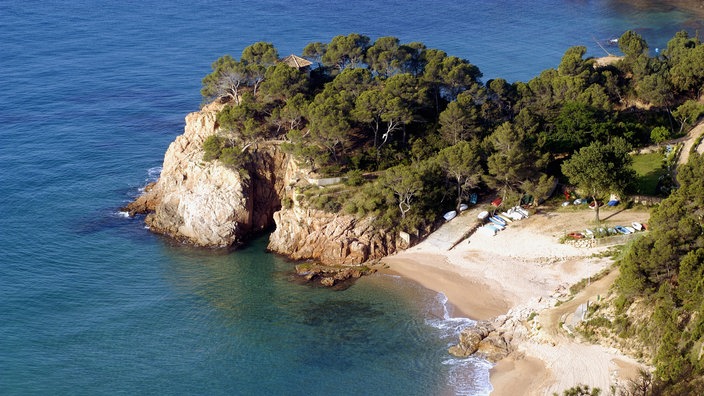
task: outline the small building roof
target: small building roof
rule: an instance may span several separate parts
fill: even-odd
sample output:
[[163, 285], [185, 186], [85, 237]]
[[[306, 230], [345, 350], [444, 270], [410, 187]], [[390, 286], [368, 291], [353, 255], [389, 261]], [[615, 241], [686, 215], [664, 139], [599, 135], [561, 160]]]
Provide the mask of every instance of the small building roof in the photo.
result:
[[293, 67], [299, 69], [301, 69], [309, 66], [313, 63], [309, 61], [294, 54], [292, 54], [280, 60], [291, 67]]

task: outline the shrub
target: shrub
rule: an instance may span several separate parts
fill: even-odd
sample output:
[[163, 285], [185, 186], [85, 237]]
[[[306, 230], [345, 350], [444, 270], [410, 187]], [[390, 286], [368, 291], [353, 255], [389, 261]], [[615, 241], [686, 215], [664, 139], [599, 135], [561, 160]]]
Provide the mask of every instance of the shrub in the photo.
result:
[[651, 132], [650, 137], [653, 142], [658, 145], [670, 139], [671, 135], [670, 130], [662, 126], [654, 127]]
[[293, 201], [290, 197], [286, 196], [284, 197], [283, 197], [281, 201], [281, 205], [283, 209], [291, 209], [293, 206]]
[[220, 157], [224, 143], [224, 139], [216, 135], [212, 135], [205, 139], [203, 144], [203, 148], [205, 152], [203, 158], [205, 161], [209, 161], [217, 159]]
[[365, 181], [362, 171], [358, 170], [355, 170], [348, 172], [346, 176], [347, 176], [345, 183], [346, 185], [351, 186], [358, 186], [362, 185]]
[[226, 147], [222, 149], [221, 154], [219, 160], [226, 166], [234, 169], [238, 169], [242, 167], [246, 159], [246, 154], [242, 152], [240, 148], [236, 147]]

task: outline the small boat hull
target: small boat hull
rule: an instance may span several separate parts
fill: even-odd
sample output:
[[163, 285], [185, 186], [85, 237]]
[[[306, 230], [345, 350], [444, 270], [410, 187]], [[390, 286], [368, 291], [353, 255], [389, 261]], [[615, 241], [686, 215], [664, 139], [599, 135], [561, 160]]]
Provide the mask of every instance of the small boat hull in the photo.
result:
[[513, 208], [514, 211], [519, 213], [523, 215], [525, 218], [529, 217], [529, 215], [528, 211], [524, 209], [519, 206], [517, 206]]
[[507, 223], [502, 219], [496, 216], [491, 216], [489, 219], [491, 222], [502, 227], [505, 227]]
[[505, 229], [505, 227], [499, 224], [493, 223], [489, 223], [487, 226], [491, 227], [495, 229], [497, 230], [495, 231], [501, 231]]
[[492, 236], [496, 235], [497, 231], [497, 229], [491, 225], [486, 225], [479, 228], [480, 233], [485, 234], [483, 235], [488, 235]]
[[501, 214], [495, 215], [499, 218], [503, 220], [507, 223], [511, 223], [513, 220], [509, 217], [511, 216], [505, 215], [503, 213]]
[[504, 216], [508, 217], [514, 221], [522, 220], [524, 217], [523, 215], [519, 213], [512, 210], [507, 211], [509, 212], [502, 212], [501, 215]]
[[632, 233], [625, 227], [621, 226], [617, 226], [613, 228], [618, 232], [618, 233], [626, 235]]
[[453, 219], [457, 216], [457, 212], [455, 211], [452, 211], [445, 213], [444, 216], [443, 216], [446, 221], [449, 221]]

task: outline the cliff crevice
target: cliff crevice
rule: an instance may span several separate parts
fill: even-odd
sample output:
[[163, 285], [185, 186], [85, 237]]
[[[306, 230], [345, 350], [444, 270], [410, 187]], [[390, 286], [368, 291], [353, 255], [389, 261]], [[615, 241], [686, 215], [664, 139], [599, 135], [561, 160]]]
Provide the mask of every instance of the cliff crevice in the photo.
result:
[[[243, 169], [233, 169], [214, 161], [203, 161], [203, 143], [207, 137], [219, 132], [216, 117], [223, 104], [214, 102], [187, 116], [184, 132], [171, 143], [165, 154], [162, 172], [158, 180], [145, 188], [145, 193], [125, 208], [131, 215], [146, 214], [145, 222], [151, 230], [197, 246], [210, 247], [229, 247], [237, 245], [253, 235], [275, 228], [270, 237], [268, 249], [296, 260], [312, 259], [327, 265], [353, 265], [379, 259], [403, 247], [394, 235], [375, 227], [372, 219], [358, 219], [352, 216], [307, 208], [295, 200], [296, 185], [307, 183], [305, 170], [300, 170], [290, 156], [283, 152], [277, 142], [260, 142], [249, 147], [249, 159]], [[290, 208], [281, 208], [282, 197], [294, 203]]]

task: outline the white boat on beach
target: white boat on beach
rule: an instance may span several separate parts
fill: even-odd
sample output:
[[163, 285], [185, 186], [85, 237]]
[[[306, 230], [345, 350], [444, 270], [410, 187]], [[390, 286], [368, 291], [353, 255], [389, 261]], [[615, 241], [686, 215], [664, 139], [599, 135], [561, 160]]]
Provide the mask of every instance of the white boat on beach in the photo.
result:
[[504, 216], [511, 218], [514, 221], [522, 220], [524, 218], [522, 214], [510, 210], [506, 212], [502, 212], [501, 215]]
[[457, 216], [457, 212], [453, 210], [453, 211], [448, 212], [443, 215], [445, 216], [443, 216], [446, 221], [449, 221], [453, 219]]
[[481, 211], [477, 216], [477, 218], [483, 220], [487, 218], [489, 216], [489, 212], [487, 211]]
[[504, 227], [507, 225], [507, 222], [499, 217], [497, 216], [491, 216], [489, 219], [491, 222], [503, 228]]
[[642, 231], [643, 229], [643, 225], [641, 223], [637, 222], [633, 222], [632, 225], [633, 228], [637, 231]]
[[495, 215], [499, 218], [503, 220], [507, 223], [509, 223], [513, 222], [513, 220], [510, 216], [503, 214], [505, 213], [502, 213]]
[[480, 227], [478, 230], [481, 234], [493, 236], [495, 236], [498, 230], [494, 227], [491, 225], [487, 224], [487, 225]]
[[525, 218], [529, 217], [529, 215], [528, 211], [524, 209], [519, 206], [517, 206], [512, 209], [517, 212], [522, 214]]
[[499, 225], [501, 224], [493, 223], [488, 223], [487, 226], [491, 227], [495, 229], [497, 230], [495, 231], [501, 231], [505, 229], [505, 226]]

